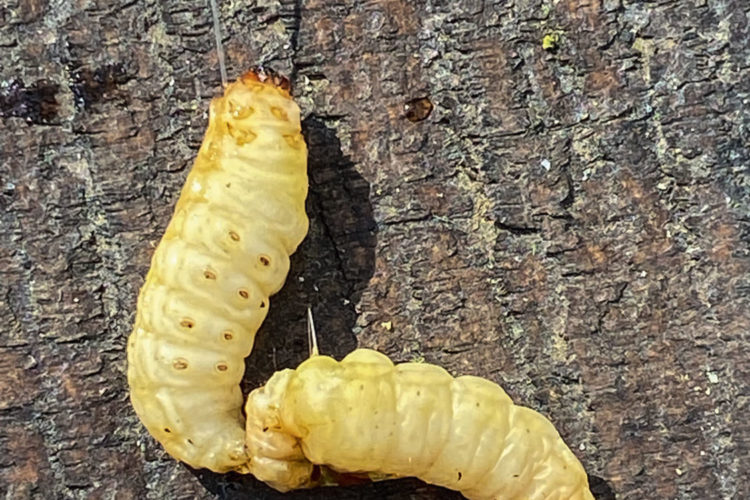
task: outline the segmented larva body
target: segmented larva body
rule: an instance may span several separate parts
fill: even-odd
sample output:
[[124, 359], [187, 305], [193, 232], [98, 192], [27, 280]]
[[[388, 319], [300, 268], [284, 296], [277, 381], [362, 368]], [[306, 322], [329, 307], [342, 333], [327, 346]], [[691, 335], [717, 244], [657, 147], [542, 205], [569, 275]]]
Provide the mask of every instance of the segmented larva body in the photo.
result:
[[280, 491], [319, 485], [321, 476], [313, 465], [320, 465], [343, 473], [367, 473], [374, 477], [415, 476], [427, 482], [459, 491], [469, 499], [538, 500], [593, 500], [584, 469], [548, 420], [530, 409], [515, 405], [499, 385], [474, 376], [453, 377], [440, 367], [421, 363], [394, 364], [385, 356], [372, 350], [358, 349], [339, 362], [324, 356], [315, 356], [304, 362], [295, 370], [278, 371], [264, 387], [253, 391], [247, 400], [247, 448], [251, 457], [250, 472]]
[[269, 296], [282, 287], [289, 269], [289, 258], [309, 230], [304, 207], [308, 184], [306, 171], [307, 149], [300, 131], [300, 110], [290, 97], [287, 86], [277, 76], [261, 71], [250, 72], [226, 88], [224, 95], [211, 101], [208, 129], [194, 166], [188, 176], [171, 221], [153, 256], [151, 268], [141, 289], [134, 329], [128, 341], [128, 375], [132, 404], [146, 427], [171, 455], [197, 468], [203, 467], [219, 472], [248, 470], [244, 446], [244, 420], [241, 411], [243, 397], [239, 386], [244, 370], [244, 358], [251, 352], [256, 332], [268, 312]]

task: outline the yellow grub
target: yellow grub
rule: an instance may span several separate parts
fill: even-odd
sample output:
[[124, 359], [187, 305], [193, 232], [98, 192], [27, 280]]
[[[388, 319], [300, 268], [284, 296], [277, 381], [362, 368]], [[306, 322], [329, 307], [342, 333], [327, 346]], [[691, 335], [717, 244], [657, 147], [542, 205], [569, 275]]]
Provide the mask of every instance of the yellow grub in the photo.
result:
[[283, 286], [289, 267], [289, 257], [307, 233], [308, 221], [304, 209], [308, 183], [306, 171], [307, 151], [300, 130], [300, 111], [286, 90], [252, 72], [227, 87], [223, 96], [211, 101], [208, 129], [194, 166], [188, 176], [169, 225], [153, 256], [151, 267], [140, 294], [135, 325], [128, 344], [128, 376], [133, 406], [150, 433], [176, 458], [196, 468], [206, 468], [219, 472], [248, 470], [244, 446], [244, 423], [241, 411], [242, 397], [239, 386], [244, 370], [244, 358], [250, 353], [256, 332], [267, 312], [268, 297]]
[[252, 392], [246, 403], [248, 452], [252, 457], [250, 472], [279, 491], [316, 486], [322, 483], [313, 471], [316, 464], [340, 473], [366, 474], [374, 478], [415, 476], [427, 482], [459, 491], [471, 500], [593, 500], [584, 468], [561, 438], [550, 421], [537, 412], [514, 404], [501, 387], [485, 379], [469, 376], [454, 378], [442, 368], [425, 363], [407, 363], [395, 365], [384, 355], [367, 349], [357, 349], [339, 363], [327, 356], [313, 356], [295, 369], [276, 372], [266, 385]]

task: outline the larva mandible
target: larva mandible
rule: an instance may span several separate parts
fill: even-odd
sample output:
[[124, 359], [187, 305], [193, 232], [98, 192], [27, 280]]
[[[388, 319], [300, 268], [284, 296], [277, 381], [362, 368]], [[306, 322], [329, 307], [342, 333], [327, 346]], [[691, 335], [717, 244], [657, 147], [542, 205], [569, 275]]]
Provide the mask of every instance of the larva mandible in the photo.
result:
[[375, 478], [415, 476], [427, 482], [460, 491], [468, 499], [539, 500], [593, 500], [583, 467], [561, 438], [550, 421], [535, 411], [514, 404], [500, 386], [482, 378], [467, 376], [455, 378], [438, 366], [421, 363], [394, 364], [384, 355], [372, 350], [358, 349], [339, 362], [325, 356], [312, 356], [295, 370], [288, 369], [276, 372], [265, 386], [252, 392], [246, 402], [247, 426], [246, 446], [251, 457], [250, 472], [279, 491], [316, 486], [326, 482], [315, 466], [324, 466], [340, 473], [367, 473]]
[[260, 68], [247, 73], [211, 102], [208, 129], [194, 165], [188, 176], [169, 225], [152, 258], [152, 264], [139, 296], [135, 325], [128, 342], [128, 375], [132, 404], [144, 425], [172, 456], [193, 466], [219, 472], [247, 470], [240, 384], [244, 369], [244, 359], [252, 349], [256, 332], [266, 315], [270, 296], [282, 287], [289, 269], [289, 258], [309, 230], [304, 204], [307, 193], [307, 149], [301, 133], [299, 109], [290, 96], [288, 81]]

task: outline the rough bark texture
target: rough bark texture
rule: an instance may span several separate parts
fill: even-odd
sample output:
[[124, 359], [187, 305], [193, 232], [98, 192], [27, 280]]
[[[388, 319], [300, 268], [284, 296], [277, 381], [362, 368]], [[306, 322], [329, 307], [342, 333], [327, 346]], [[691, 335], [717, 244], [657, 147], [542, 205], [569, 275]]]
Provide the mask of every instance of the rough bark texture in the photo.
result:
[[[597, 498], [749, 499], [750, 399], [750, 149], [750, 4], [744, 0], [475, 0], [431, 1], [259, 0], [220, 3], [230, 76], [261, 60], [293, 76], [310, 147], [310, 234], [295, 258], [287, 285], [275, 299], [248, 365], [245, 390], [261, 384], [276, 368], [296, 366], [306, 355], [304, 308], [312, 305], [323, 351], [340, 357], [358, 345], [378, 348], [400, 362], [417, 358], [500, 382], [515, 400], [549, 415], [590, 473]], [[125, 354], [137, 293], [204, 131], [208, 101], [220, 89], [210, 13], [206, 1], [11, 0], [0, 5], [0, 325], [0, 490], [6, 498], [282, 498], [251, 478], [192, 471], [169, 458], [141, 426], [128, 403]], [[288, 498], [458, 498], [454, 494], [410, 480], [291, 494]], [[436, 108], [426, 120], [414, 123], [403, 117], [403, 102], [428, 95]]]

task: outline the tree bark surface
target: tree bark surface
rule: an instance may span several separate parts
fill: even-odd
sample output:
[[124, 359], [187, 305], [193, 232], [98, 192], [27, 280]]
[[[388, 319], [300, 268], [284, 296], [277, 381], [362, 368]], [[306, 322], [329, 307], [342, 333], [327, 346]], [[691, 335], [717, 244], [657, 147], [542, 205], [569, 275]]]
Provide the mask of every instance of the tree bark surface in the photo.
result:
[[[598, 499], [750, 499], [750, 346], [750, 4], [743, 0], [475, 0], [435, 1], [257, 0], [219, 3], [230, 79], [261, 61], [292, 77], [310, 153], [310, 233], [295, 257], [285, 288], [275, 298], [247, 366], [244, 391], [259, 386], [277, 369], [295, 366], [307, 356], [305, 309], [312, 306], [322, 352], [341, 357], [358, 346], [380, 349], [396, 361], [423, 360], [445, 366], [451, 373], [481, 375], [501, 384], [516, 402], [547, 414], [583, 463]], [[209, 99], [221, 91], [210, 8], [204, 0], [9, 0], [0, 9], [0, 493], [10, 498], [230, 498], [435, 499], [461, 496], [411, 479], [281, 495], [249, 477], [193, 471], [170, 458], [143, 428], [128, 402], [125, 344], [133, 322], [137, 293], [205, 130]], [[435, 109], [416, 123], [405, 118], [404, 103], [426, 96]]]

